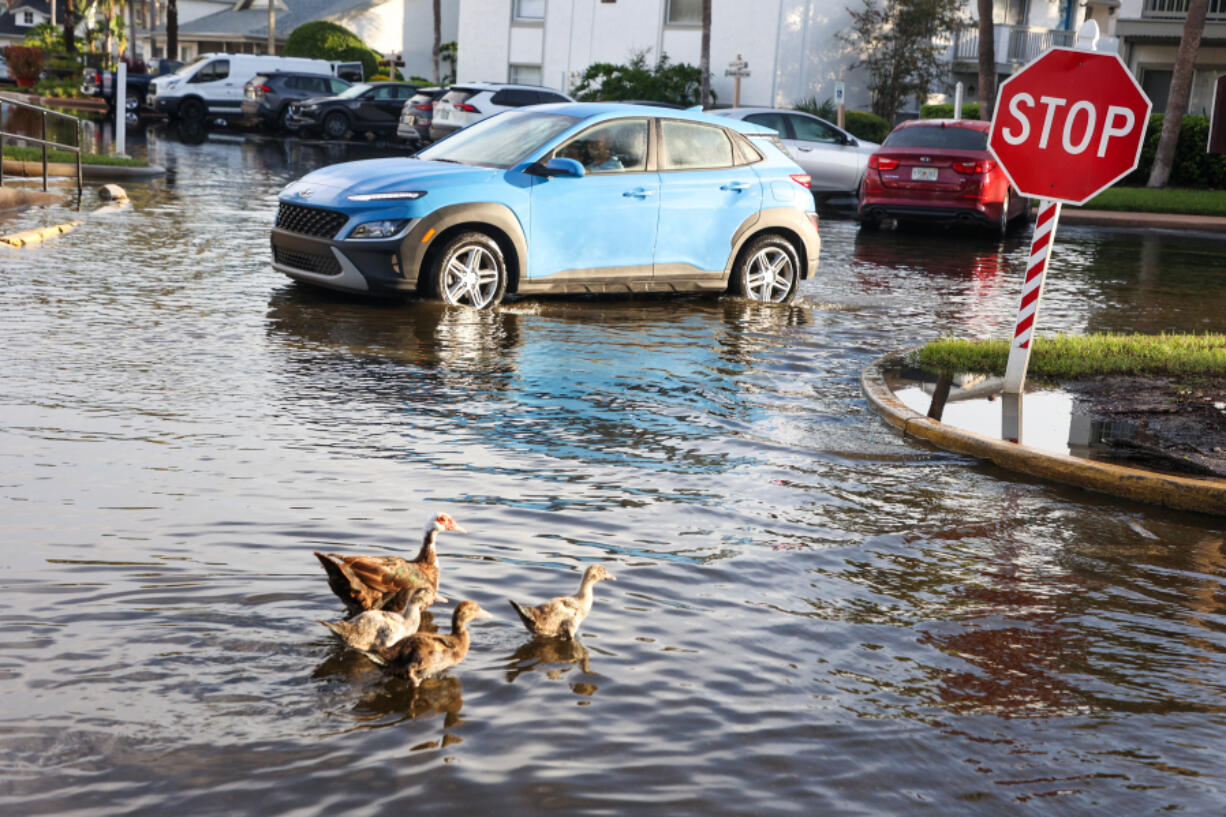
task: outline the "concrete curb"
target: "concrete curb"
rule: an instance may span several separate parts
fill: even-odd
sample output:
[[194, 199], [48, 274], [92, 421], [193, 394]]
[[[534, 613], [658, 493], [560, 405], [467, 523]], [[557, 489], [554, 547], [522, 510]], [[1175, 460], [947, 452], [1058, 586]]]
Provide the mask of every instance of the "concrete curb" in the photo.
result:
[[871, 408], [906, 436], [918, 437], [944, 449], [988, 460], [1003, 468], [1060, 483], [1136, 501], [1210, 514], [1226, 515], [1226, 480], [1207, 478], [1202, 479], [1169, 475], [1041, 451], [1027, 446], [1002, 441], [940, 423], [910, 409], [893, 394], [880, 373], [884, 365], [898, 358], [898, 353], [891, 353], [875, 361], [861, 373], [861, 388]]
[[[86, 180], [109, 179], [142, 179], [165, 175], [166, 169], [159, 166], [131, 167], [84, 164], [82, 168], [82, 178]], [[3, 173], [14, 176], [30, 178], [41, 178], [43, 173], [42, 161], [28, 161], [5, 159], [2, 165]], [[71, 163], [47, 162], [47, 176], [76, 178], [76, 165]]]
[[61, 192], [44, 192], [6, 186], [0, 188], [0, 212], [21, 207], [53, 203], [65, 197]]

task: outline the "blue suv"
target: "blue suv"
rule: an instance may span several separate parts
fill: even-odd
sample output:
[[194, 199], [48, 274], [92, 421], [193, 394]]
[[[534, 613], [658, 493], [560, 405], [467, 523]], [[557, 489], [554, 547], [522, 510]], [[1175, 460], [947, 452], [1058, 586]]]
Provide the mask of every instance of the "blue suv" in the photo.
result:
[[693, 112], [614, 103], [574, 103], [538, 106], [502, 113], [474, 124], [411, 156], [342, 163], [314, 171], [283, 190], [271, 239], [274, 267], [297, 281], [343, 291], [376, 295], [419, 295], [480, 309], [498, 304], [505, 294], [708, 291], [732, 291], [756, 300], [785, 303], [795, 297], [799, 281], [816, 275], [820, 242], [808, 176], [787, 156], [774, 132], [759, 125]]

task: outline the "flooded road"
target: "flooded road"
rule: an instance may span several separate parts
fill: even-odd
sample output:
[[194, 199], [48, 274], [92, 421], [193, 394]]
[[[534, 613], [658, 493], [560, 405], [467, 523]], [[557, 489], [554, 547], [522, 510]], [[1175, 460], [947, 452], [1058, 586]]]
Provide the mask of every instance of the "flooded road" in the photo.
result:
[[[200, 146], [152, 138], [148, 155], [171, 173], [150, 185], [127, 184], [133, 208], [89, 217], [78, 231], [31, 251], [0, 253], [2, 494], [6, 518], [0, 556], [0, 809], [9, 814], [351, 814], [940, 815], [1221, 813], [1226, 802], [1226, 549], [1221, 520], [1130, 504], [1024, 478], [899, 437], [868, 409], [857, 387], [860, 370], [878, 355], [946, 333], [984, 337], [1009, 331], [1028, 245], [1025, 232], [1001, 243], [928, 231], [860, 235], [851, 221], [824, 220], [822, 268], [792, 307], [766, 307], [729, 298], [516, 300], [494, 313], [351, 300], [299, 288], [269, 267], [268, 235], [281, 186], [338, 155], [295, 144], [211, 139]], [[1223, 331], [1223, 241], [1198, 235], [1109, 232], [1062, 225], [1040, 320], [1045, 331]], [[311, 551], [415, 555], [428, 515], [446, 510], [470, 533], [441, 536], [442, 591], [453, 603], [432, 608], [440, 630], [457, 600], [475, 599], [498, 617], [475, 625], [469, 658], [417, 694], [336, 645], [317, 620], [342, 613]], [[530, 640], [508, 604], [574, 592], [583, 566], [599, 560], [618, 580], [597, 585], [595, 606], [577, 645]], [[67, 220], [69, 207], [23, 213], [0, 222], [3, 231]]]

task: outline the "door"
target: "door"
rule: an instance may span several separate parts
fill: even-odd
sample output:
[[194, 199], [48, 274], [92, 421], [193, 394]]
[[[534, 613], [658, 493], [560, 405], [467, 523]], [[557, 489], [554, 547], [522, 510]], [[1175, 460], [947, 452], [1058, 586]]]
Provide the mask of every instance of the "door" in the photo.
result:
[[587, 174], [580, 178], [568, 177], [538, 178], [532, 188], [528, 278], [536, 279], [556, 277], [560, 281], [627, 283], [650, 282], [660, 202], [658, 173], [648, 170], [649, 122], [645, 119], [622, 119], [593, 126], [555, 150], [551, 157], [573, 158], [583, 164]]
[[210, 111], [238, 111], [241, 106], [243, 84], [235, 85], [229, 59], [215, 59], [201, 67], [186, 83], [191, 86], [191, 91], [204, 99]]
[[783, 139], [784, 143], [811, 177], [811, 189], [825, 191], [849, 191], [858, 189], [861, 173], [867, 159], [854, 146], [847, 144], [845, 138], [839, 130], [820, 119], [799, 114], [786, 114], [785, 118], [790, 128], [789, 138]]
[[384, 131], [393, 131], [398, 122], [401, 109], [406, 98], [411, 95], [414, 89], [409, 86], [382, 85], [375, 87], [362, 96], [355, 111], [357, 124], [373, 130]]
[[748, 165], [737, 165], [732, 141], [722, 128], [699, 123], [665, 119], [659, 122], [661, 141], [660, 157], [661, 201], [658, 237], [656, 244], [654, 274], [657, 281], [673, 278], [722, 278], [730, 254], [733, 235], [744, 222], [755, 217], [762, 207], [762, 186], [754, 170]]

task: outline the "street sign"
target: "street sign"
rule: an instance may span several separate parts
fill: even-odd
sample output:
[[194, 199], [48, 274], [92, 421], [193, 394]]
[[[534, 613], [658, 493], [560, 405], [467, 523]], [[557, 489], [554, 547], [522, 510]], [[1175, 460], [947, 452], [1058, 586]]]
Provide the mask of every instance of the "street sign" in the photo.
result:
[[734, 96], [733, 107], [740, 107], [740, 87], [742, 78], [750, 76], [750, 72], [748, 69], [748, 62], [744, 60], [739, 53], [735, 60], [730, 62], [728, 68], [725, 72], [726, 76], [734, 77]]
[[[1001, 84], [987, 144], [1013, 185], [1022, 195], [1040, 199], [1007, 365], [1003, 392], [1007, 395], [1020, 395], [1023, 391], [1045, 278], [1063, 203], [1082, 204], [1130, 172], [1137, 166], [1152, 104], [1116, 53], [1095, 52], [1099, 39], [1098, 23], [1088, 19], [1077, 31], [1077, 49], [1052, 48]], [[1011, 435], [1006, 423], [1004, 438], [1016, 440], [1016, 431]]]
[[989, 150], [994, 154], [1012, 183], [1023, 195], [1081, 205], [1136, 168], [1152, 104], [1118, 55], [1054, 47], [1001, 84], [989, 139]]
[[836, 81], [835, 86], [835, 92], [834, 99], [836, 106], [845, 105], [845, 83], [842, 81]]

